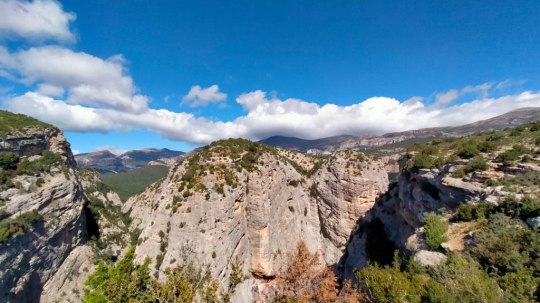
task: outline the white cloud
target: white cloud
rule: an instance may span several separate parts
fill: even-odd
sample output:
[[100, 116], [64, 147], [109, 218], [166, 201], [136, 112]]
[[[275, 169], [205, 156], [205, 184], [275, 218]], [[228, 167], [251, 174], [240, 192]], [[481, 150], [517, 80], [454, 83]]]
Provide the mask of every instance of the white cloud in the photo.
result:
[[188, 104], [192, 107], [202, 106], [206, 106], [212, 103], [219, 103], [225, 101], [228, 95], [219, 91], [219, 85], [213, 85], [209, 87], [205, 88], [200, 88], [202, 86], [196, 85], [191, 87], [191, 88], [187, 95], [182, 98], [182, 104]]
[[75, 13], [65, 12], [57, 1], [51, 0], [36, 0], [32, 1], [18, 0], [0, 0], [0, 36], [11, 36], [15, 35], [23, 38], [43, 40], [50, 39], [61, 41], [73, 41], [75, 38], [69, 27], [70, 23], [76, 19]]
[[446, 107], [426, 106], [421, 98], [416, 97], [403, 102], [388, 97], [375, 97], [347, 106], [331, 104], [321, 105], [296, 99], [280, 100], [276, 98], [268, 99], [265, 92], [255, 91], [238, 96], [236, 100], [248, 113], [228, 122], [198, 118], [188, 113], [178, 113], [163, 109], [150, 109], [140, 112], [128, 112], [110, 108], [92, 108], [71, 104], [32, 92], [4, 101], [4, 107], [9, 110], [29, 115], [56, 125], [67, 131], [95, 131], [148, 129], [166, 138], [196, 144], [205, 144], [218, 139], [234, 137], [240, 137], [256, 140], [275, 135], [295, 136], [310, 139], [346, 134], [356, 135], [375, 134], [439, 126], [460, 125], [490, 118], [518, 108], [540, 106], [540, 92], [524, 92], [514, 95], [509, 95], [498, 98], [483, 98], [460, 104]]
[[484, 83], [479, 85], [473, 86], [467, 86], [461, 89], [452, 89], [445, 92], [439, 93], [435, 95], [435, 106], [445, 106], [451, 103], [461, 97], [468, 94], [473, 94], [480, 98], [486, 98], [489, 96], [489, 92], [493, 87], [493, 83]]
[[37, 92], [43, 95], [53, 97], [61, 97], [64, 95], [65, 91], [62, 87], [60, 87], [44, 83], [38, 85]]
[[64, 93], [59, 90], [65, 90], [69, 93], [66, 102], [72, 104], [87, 105], [95, 107], [111, 108], [131, 112], [141, 112], [147, 109], [148, 97], [138, 94], [131, 77], [127, 75], [124, 66], [125, 61], [119, 54], [105, 60], [82, 52], [75, 52], [66, 48], [55, 46], [49, 46], [35, 47], [14, 53], [10, 53], [6, 48], [0, 46], [0, 70], [9, 71], [10, 77], [17, 77], [18, 81], [28, 85], [39, 83], [41, 93], [50, 96], [59, 96]]

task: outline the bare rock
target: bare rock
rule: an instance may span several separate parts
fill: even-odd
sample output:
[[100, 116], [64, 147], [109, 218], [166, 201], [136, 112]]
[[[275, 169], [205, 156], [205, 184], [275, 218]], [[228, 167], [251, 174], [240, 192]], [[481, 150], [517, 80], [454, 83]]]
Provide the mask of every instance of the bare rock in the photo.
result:
[[418, 262], [423, 266], [428, 266], [432, 267], [435, 266], [440, 265], [446, 262], [447, 258], [445, 254], [438, 252], [424, 250], [420, 250], [414, 255], [413, 259]]

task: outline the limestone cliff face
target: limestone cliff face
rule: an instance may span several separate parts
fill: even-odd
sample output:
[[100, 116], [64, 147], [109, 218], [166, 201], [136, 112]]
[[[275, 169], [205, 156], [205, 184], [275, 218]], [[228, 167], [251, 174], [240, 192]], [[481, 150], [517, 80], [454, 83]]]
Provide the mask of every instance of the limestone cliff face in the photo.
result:
[[[20, 156], [23, 164], [30, 168], [25, 171], [10, 172], [12, 186], [4, 187], [0, 194], [2, 205], [2, 223], [10, 227], [9, 236], [0, 243], [0, 302], [37, 302], [43, 286], [73, 249], [84, 241], [86, 234], [86, 225], [84, 213], [85, 197], [81, 186], [76, 177], [73, 156], [62, 133], [53, 127], [48, 129], [30, 129], [13, 132], [0, 140], [1, 150], [14, 152]], [[25, 229], [13, 223], [20, 215], [30, 213], [35, 217]], [[45, 162], [44, 156], [39, 156], [47, 151], [50, 162]], [[41, 163], [38, 168], [37, 163]]]
[[[206, 267], [226, 286], [233, 261], [236, 257], [243, 262], [245, 272], [254, 280], [271, 279], [285, 264], [288, 252], [292, 251], [300, 241], [305, 241], [310, 250], [318, 252], [327, 264], [336, 264], [341, 256], [356, 220], [371, 208], [376, 198], [387, 190], [388, 180], [382, 163], [355, 152], [340, 152], [328, 158], [317, 158], [241, 140], [220, 141], [190, 156], [172, 168], [168, 176], [139, 195], [130, 199], [124, 206], [124, 211], [130, 211], [133, 218], [132, 228], [142, 229], [136, 251], [141, 260], [148, 256], [152, 258], [153, 266], [158, 273], [186, 259], [191, 259]], [[258, 286], [252, 287], [246, 290], [250, 292]]]

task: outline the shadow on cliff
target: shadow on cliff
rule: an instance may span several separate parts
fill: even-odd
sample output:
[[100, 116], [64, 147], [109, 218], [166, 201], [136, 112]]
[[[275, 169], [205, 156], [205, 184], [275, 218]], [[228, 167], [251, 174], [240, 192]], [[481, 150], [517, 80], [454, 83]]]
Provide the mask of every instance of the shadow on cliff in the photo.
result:
[[[399, 242], [397, 246], [391, 239], [391, 233], [396, 232], [400, 233], [401, 237], [410, 237], [414, 232], [405, 230], [393, 231], [389, 231], [390, 227], [384, 225], [384, 221], [388, 222], [388, 218], [399, 220], [393, 204], [399, 203], [397, 183], [392, 183], [389, 187], [388, 191], [377, 198], [373, 206], [364, 216], [359, 218], [348, 239], [344, 253], [335, 267], [337, 273], [341, 278], [350, 279], [354, 279], [354, 271], [361, 268], [370, 263], [377, 263], [380, 265], [391, 265], [393, 260], [395, 251], [399, 249]], [[386, 220], [381, 220], [381, 216], [387, 218]]]

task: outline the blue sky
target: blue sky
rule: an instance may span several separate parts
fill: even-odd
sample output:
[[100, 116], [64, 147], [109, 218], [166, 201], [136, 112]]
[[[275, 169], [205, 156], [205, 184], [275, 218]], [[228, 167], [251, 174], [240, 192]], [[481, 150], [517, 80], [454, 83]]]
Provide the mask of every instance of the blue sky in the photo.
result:
[[0, 0], [0, 92], [3, 108], [33, 116], [58, 125], [64, 129], [74, 149], [83, 152], [106, 147], [124, 150], [146, 147], [165, 147], [184, 150], [222, 138], [238, 136], [256, 140], [271, 135], [293, 135], [306, 138], [343, 134], [367, 134], [416, 128], [466, 123], [496, 115], [521, 106], [540, 106], [540, 25], [540, 3], [536, 1], [182, 1], [57, 1], [50, 0], [28, 1]]

